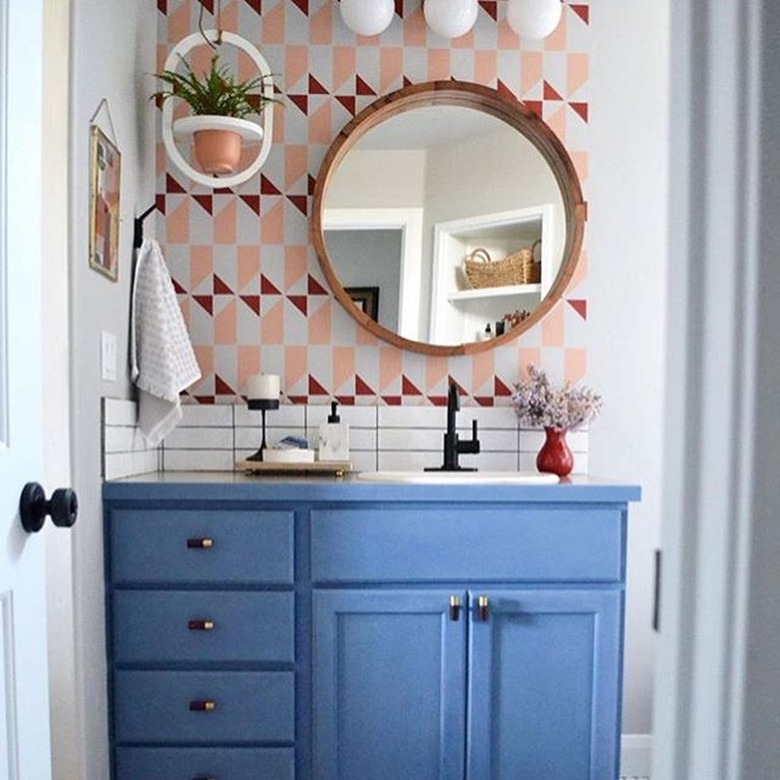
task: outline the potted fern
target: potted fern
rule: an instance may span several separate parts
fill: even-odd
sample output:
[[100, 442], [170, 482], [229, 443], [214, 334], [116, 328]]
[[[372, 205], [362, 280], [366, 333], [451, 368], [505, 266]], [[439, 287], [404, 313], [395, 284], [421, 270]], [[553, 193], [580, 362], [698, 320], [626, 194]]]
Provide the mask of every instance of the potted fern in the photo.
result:
[[191, 109], [192, 115], [175, 120], [173, 129], [178, 136], [193, 134], [195, 157], [204, 172], [214, 175], [232, 174], [239, 162], [243, 142], [262, 141], [263, 131], [260, 125], [245, 118], [250, 115], [259, 114], [271, 103], [281, 103], [279, 99], [266, 94], [267, 82], [272, 76], [266, 73], [248, 80], [237, 81], [228, 67], [219, 64], [219, 54], [213, 54], [208, 72], [199, 77], [183, 57], [183, 72], [165, 70], [155, 76], [169, 86], [151, 95], [159, 104], [174, 97], [184, 101]]

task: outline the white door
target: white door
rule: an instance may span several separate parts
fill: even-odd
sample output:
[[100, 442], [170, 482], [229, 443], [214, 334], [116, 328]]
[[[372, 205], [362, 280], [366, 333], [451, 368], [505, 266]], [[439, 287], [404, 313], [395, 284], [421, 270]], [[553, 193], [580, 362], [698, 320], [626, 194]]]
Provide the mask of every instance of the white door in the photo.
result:
[[27, 534], [21, 527], [17, 508], [24, 484], [40, 480], [42, 472], [41, 389], [41, 174], [43, 23], [41, 0], [1, 0], [0, 5], [0, 780], [47, 780], [51, 777], [46, 643], [43, 534]]

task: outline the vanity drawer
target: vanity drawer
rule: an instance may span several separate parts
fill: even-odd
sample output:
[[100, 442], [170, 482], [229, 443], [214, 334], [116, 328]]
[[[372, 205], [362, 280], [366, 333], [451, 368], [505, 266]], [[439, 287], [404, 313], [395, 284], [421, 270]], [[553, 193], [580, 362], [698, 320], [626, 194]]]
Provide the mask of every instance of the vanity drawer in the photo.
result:
[[192, 780], [196, 778], [212, 778], [216, 780], [295, 780], [294, 750], [290, 748], [231, 748], [227, 749], [207, 748], [121, 748], [117, 751], [116, 764], [116, 780]]
[[[203, 745], [255, 742], [292, 742], [294, 738], [294, 676], [292, 672], [246, 672], [132, 671], [124, 670], [116, 673], [114, 693], [114, 722], [118, 741], [154, 744], [184, 742], [199, 743]], [[206, 707], [204, 703], [213, 703], [213, 709]]]
[[294, 520], [292, 511], [169, 510], [113, 509], [110, 514], [111, 534], [112, 578], [115, 585], [142, 583], [189, 584], [213, 583], [292, 584], [294, 573], [293, 558]]
[[311, 513], [312, 580], [316, 582], [385, 581], [399, 582], [410, 581], [543, 581], [614, 582], [623, 580], [624, 512], [619, 508], [604, 507], [542, 508], [480, 505], [470, 508], [443, 505], [436, 508], [352, 508], [316, 510]]
[[255, 661], [289, 663], [294, 662], [294, 594], [289, 592], [134, 591], [116, 590], [113, 595], [113, 624], [114, 658], [117, 663], [145, 662], [149, 663], [222, 661], [229, 662], [248, 662]]

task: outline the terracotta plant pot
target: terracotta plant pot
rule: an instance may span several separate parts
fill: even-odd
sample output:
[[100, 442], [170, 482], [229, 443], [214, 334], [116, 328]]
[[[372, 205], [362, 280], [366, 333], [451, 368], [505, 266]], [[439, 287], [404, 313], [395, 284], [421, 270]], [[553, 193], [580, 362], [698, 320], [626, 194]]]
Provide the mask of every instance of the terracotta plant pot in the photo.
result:
[[236, 168], [241, 158], [242, 136], [237, 132], [226, 130], [209, 129], [196, 131], [194, 135], [194, 146], [195, 156], [199, 165], [204, 172], [213, 175], [224, 175], [231, 174]]

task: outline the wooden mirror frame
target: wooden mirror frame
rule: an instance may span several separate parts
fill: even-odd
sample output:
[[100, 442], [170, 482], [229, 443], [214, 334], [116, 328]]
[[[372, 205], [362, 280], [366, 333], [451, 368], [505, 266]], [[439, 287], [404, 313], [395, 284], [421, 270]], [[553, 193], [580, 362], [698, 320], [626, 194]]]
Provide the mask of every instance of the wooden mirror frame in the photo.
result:
[[[311, 238], [323, 272], [335, 296], [350, 315], [363, 327], [379, 338], [400, 348], [432, 356], [453, 356], [477, 353], [509, 342], [536, 325], [561, 298], [578, 262], [583, 239], [586, 210], [578, 177], [571, 159], [559, 139], [540, 117], [521, 102], [509, 95], [479, 84], [455, 81], [435, 81], [408, 86], [380, 98], [360, 112], [341, 131], [329, 148], [316, 180], [311, 221]], [[407, 339], [381, 325], [356, 307], [335, 273], [327, 252], [323, 227], [324, 198], [327, 187], [342, 160], [365, 133], [390, 118], [413, 109], [435, 105], [458, 106], [478, 110], [499, 118], [517, 130], [535, 146], [551, 169], [560, 190], [566, 218], [566, 238], [559, 270], [549, 292], [527, 319], [503, 334], [486, 341], [472, 342], [455, 345], [436, 345]]]

